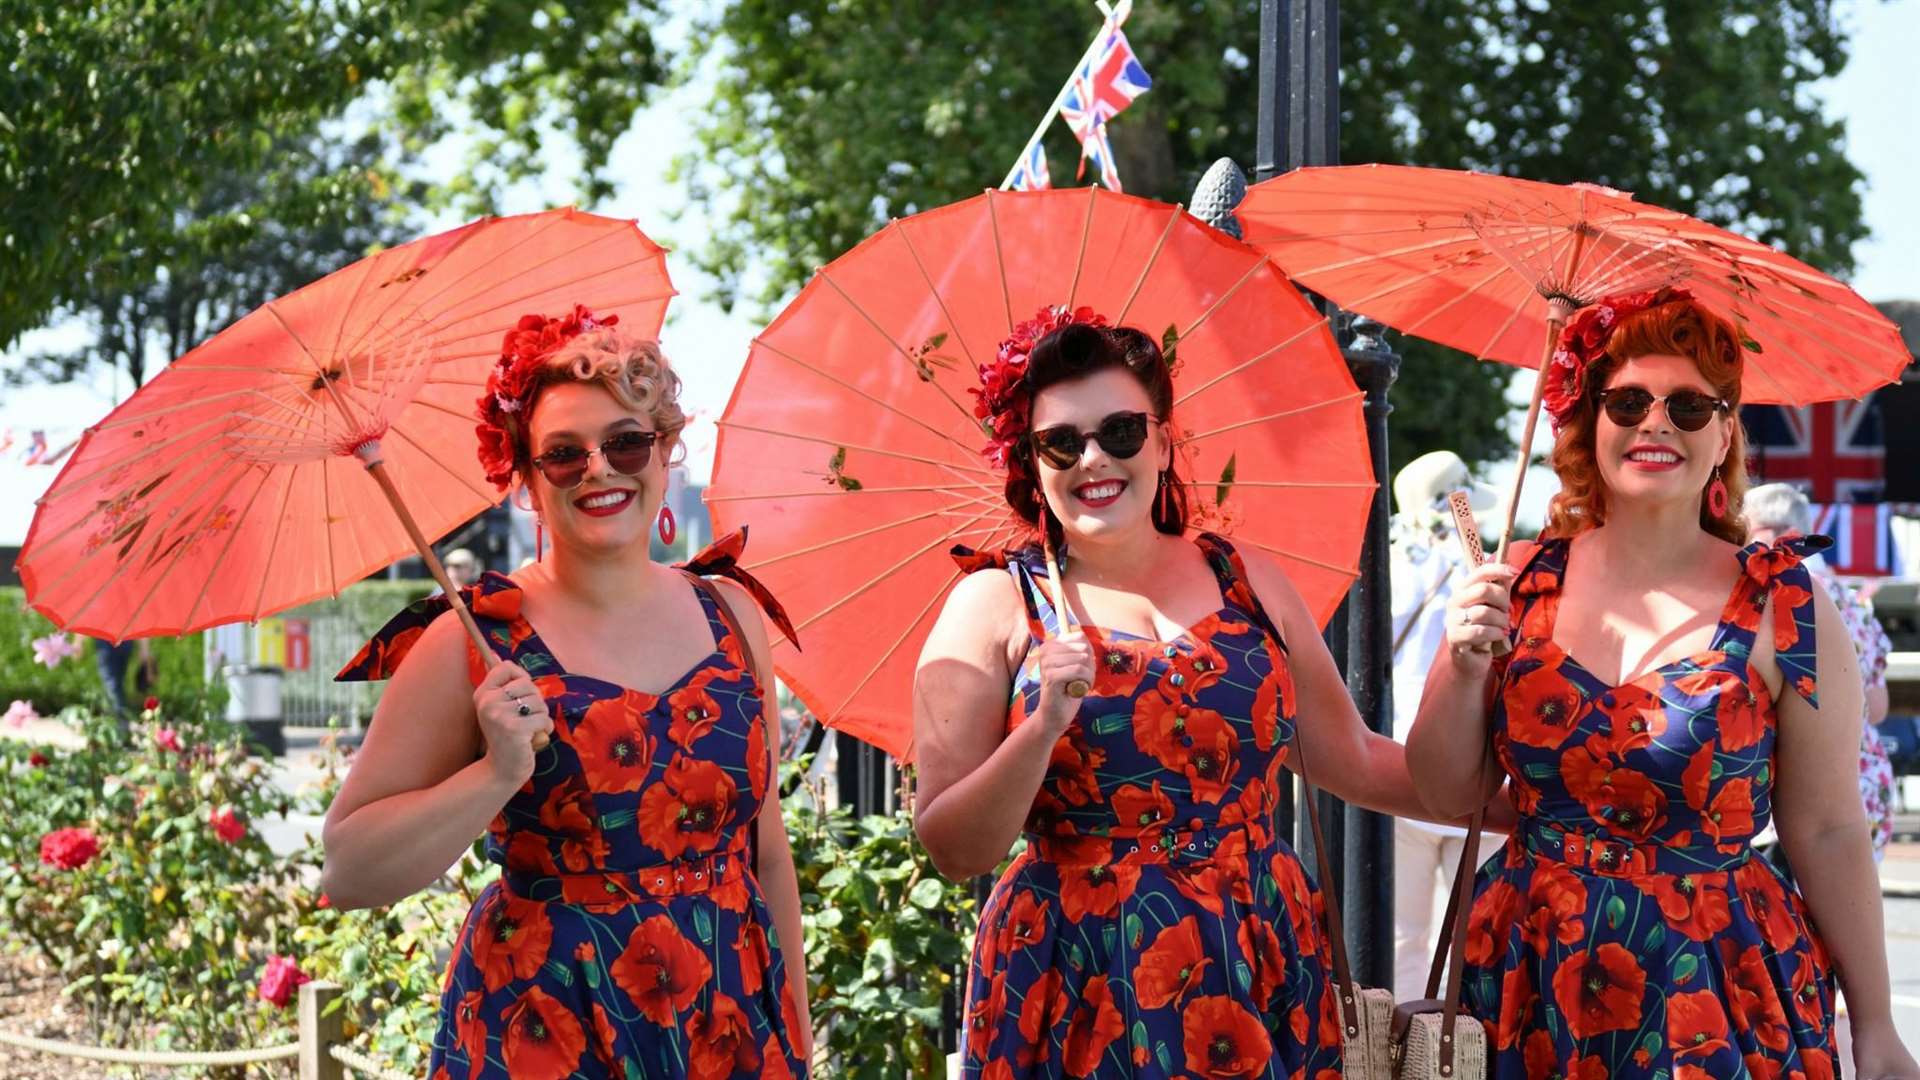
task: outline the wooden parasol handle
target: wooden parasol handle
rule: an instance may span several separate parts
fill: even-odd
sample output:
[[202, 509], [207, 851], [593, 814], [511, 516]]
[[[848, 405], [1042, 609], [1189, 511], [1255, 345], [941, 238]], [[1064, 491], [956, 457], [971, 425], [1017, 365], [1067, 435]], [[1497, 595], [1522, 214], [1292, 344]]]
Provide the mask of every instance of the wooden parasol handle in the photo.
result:
[[1531, 449], [1548, 377], [1548, 366], [1562, 330], [1573, 309], [1567, 301], [1555, 298], [1550, 304], [1546, 338], [1519, 447], [1516, 470], [1507, 506], [1504, 527], [1487, 556], [1489, 561], [1496, 561], [1511, 542], [1518, 506], [1531, 456]]
[[[379, 442], [375, 440], [356, 448], [355, 453], [388, 501], [433, 578], [437, 582], [489, 671], [502, 662], [479, 628], [462, 596], [451, 580], [405, 504], [387, 471], [379, 452]], [[545, 748], [550, 742], [549, 736], [543, 732], [533, 736], [532, 745], [536, 750]]]
[[[1059, 628], [1056, 632], [1056, 637], [1068, 628], [1067, 624], [1070, 617], [1060, 573], [1047, 528], [1042, 526], [1042, 542], [1050, 586]], [[1073, 679], [1065, 686], [1068, 697], [1085, 698], [1092, 688], [1084, 679]]]

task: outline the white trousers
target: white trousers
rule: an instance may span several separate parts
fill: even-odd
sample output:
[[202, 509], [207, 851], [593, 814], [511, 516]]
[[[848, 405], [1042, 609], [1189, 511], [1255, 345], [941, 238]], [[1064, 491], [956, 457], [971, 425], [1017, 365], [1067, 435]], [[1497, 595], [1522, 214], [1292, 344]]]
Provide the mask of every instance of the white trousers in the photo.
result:
[[1395, 931], [1395, 999], [1402, 1002], [1423, 998], [1437, 931], [1464, 845], [1464, 837], [1439, 833], [1401, 819], [1396, 822], [1394, 839]]

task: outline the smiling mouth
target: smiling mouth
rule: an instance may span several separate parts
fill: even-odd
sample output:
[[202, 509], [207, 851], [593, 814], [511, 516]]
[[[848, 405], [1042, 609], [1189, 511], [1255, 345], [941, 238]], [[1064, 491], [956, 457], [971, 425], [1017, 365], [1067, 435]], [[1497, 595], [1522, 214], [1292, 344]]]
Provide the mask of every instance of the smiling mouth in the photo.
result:
[[1103, 506], [1111, 503], [1119, 497], [1126, 487], [1125, 481], [1115, 479], [1091, 483], [1083, 484], [1073, 489], [1074, 495], [1083, 502], [1096, 506]]
[[1681, 455], [1674, 451], [1661, 449], [1635, 449], [1626, 455], [1626, 461], [1638, 464], [1660, 466], [1679, 465], [1683, 459]]
[[611, 490], [598, 492], [573, 500], [575, 506], [584, 513], [595, 516], [607, 516], [621, 511], [636, 498], [637, 493], [630, 490]]

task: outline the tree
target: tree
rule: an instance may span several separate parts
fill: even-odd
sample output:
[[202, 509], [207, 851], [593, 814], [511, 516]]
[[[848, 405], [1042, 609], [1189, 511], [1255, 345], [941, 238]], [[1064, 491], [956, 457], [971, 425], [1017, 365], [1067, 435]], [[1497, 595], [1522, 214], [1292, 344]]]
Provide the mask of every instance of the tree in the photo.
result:
[[[1467, 0], [1384, 0], [1343, 6], [1342, 160], [1467, 167], [1557, 182], [1591, 179], [1775, 243], [1832, 272], [1850, 269], [1850, 244], [1863, 235], [1855, 170], [1842, 151], [1843, 125], [1824, 119], [1807, 86], [1845, 64], [1845, 44], [1826, 0], [1602, 0], [1576, 5], [1527, 2], [1488, 6]], [[719, 280], [719, 299], [772, 304], [885, 221], [976, 193], [1000, 180], [1096, 27], [1097, 15], [1081, 0], [981, 5], [909, 3], [902, 0], [730, 0], [701, 35], [716, 83], [713, 105], [697, 123], [702, 152], [679, 165], [712, 238], [694, 257]], [[1251, 164], [1260, 4], [1252, 0], [1140, 1], [1126, 30], [1156, 84], [1111, 126], [1127, 190], [1183, 202], [1207, 164], [1223, 155]], [[1392, 464], [1442, 446], [1483, 461], [1511, 446], [1499, 427], [1509, 370], [1401, 338], [1405, 361], [1394, 397]], [[1046, 138], [1054, 177], [1068, 184], [1077, 147], [1057, 123]]]
[[[230, 0], [215, 4], [157, 4], [128, 0], [75, 4], [0, 0], [0, 27], [10, 55], [0, 74], [0, 305], [0, 349], [62, 308], [87, 308], [103, 296], [140, 291], [162, 270], [252, 242], [261, 222], [346, 219], [366, 189], [366, 168], [358, 160], [327, 177], [280, 168], [279, 155], [338, 137], [349, 107], [364, 102], [393, 168], [403, 165], [459, 123], [475, 134], [473, 167], [435, 194], [483, 210], [502, 184], [546, 169], [543, 138], [557, 130], [582, 148], [589, 199], [611, 192], [604, 170], [609, 149], [665, 69], [648, 27], [656, 0], [568, 4], [553, 0]], [[233, 204], [214, 189], [251, 175], [263, 177], [246, 205]], [[214, 217], [194, 216], [217, 202]]]

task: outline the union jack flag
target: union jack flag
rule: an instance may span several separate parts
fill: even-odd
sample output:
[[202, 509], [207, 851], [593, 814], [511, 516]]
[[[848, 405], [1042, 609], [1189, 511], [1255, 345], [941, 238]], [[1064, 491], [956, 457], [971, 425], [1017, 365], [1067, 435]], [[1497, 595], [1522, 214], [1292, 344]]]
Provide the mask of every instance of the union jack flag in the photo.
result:
[[1042, 140], [1035, 139], [1016, 168], [1008, 186], [1011, 190], [1044, 190], [1051, 187], [1047, 160]]
[[1101, 182], [1113, 191], [1121, 190], [1105, 125], [1140, 95], [1151, 88], [1153, 82], [1140, 63], [1124, 33], [1117, 25], [1104, 32], [1100, 41], [1082, 66], [1075, 72], [1061, 106], [1061, 114], [1082, 146], [1083, 160], [1092, 158], [1101, 171]]
[[1885, 479], [1885, 447], [1879, 415], [1872, 398], [1859, 401], [1824, 402], [1801, 408], [1774, 406], [1748, 406], [1741, 411], [1750, 437], [1750, 461], [1753, 471], [1765, 482], [1789, 482], [1802, 489], [1814, 503], [1872, 502], [1880, 499]]
[[1814, 517], [1812, 533], [1831, 537], [1835, 543], [1825, 556], [1834, 571], [1842, 574], [1872, 576], [1893, 574], [1895, 547], [1892, 526], [1894, 505], [1885, 503], [1811, 505]]

